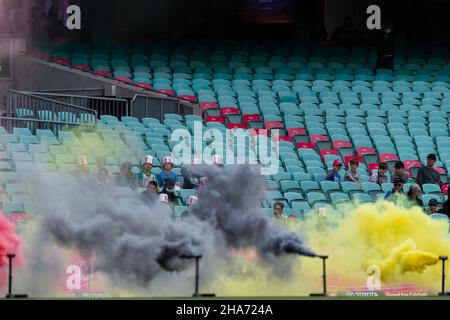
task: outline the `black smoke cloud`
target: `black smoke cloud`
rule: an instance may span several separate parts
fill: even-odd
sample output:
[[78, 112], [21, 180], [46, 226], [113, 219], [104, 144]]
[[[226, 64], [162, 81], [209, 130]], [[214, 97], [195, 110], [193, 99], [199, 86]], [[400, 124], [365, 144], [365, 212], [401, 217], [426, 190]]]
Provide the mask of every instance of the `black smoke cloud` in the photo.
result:
[[112, 188], [105, 188], [91, 181], [80, 181], [72, 177], [56, 175], [30, 177], [33, 186], [40, 186], [32, 191], [32, 196], [41, 220], [45, 234], [62, 246], [92, 253], [95, 257], [95, 270], [139, 287], [148, 287], [154, 279], [170, 272], [178, 273], [191, 267], [193, 262], [182, 257], [203, 255], [204, 273], [211, 275], [217, 271], [215, 263], [218, 259], [225, 257], [228, 249], [255, 248], [268, 263], [282, 258], [284, 254], [315, 256], [297, 235], [287, 232], [282, 225], [268, 219], [261, 213], [260, 204], [265, 192], [264, 181], [260, 175], [258, 166], [233, 166], [226, 170], [213, 166], [198, 166], [199, 175], [207, 177], [207, 186], [199, 191], [199, 203], [191, 207], [188, 218], [181, 221], [173, 221], [172, 212], [168, 207], [158, 202], [144, 204], [139, 196], [132, 199], [136, 206], [131, 209], [117, 204], [117, 196]]

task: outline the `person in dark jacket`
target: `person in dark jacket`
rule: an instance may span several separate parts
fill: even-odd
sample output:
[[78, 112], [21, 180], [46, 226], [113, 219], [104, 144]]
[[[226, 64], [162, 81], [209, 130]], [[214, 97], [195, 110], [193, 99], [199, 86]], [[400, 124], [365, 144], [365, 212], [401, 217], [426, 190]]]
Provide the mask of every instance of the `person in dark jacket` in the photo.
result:
[[151, 204], [157, 201], [159, 196], [158, 191], [158, 186], [156, 182], [157, 181], [150, 181], [147, 186], [146, 190], [140, 193], [139, 198], [146, 204]]
[[441, 184], [441, 180], [439, 172], [434, 169], [434, 166], [437, 160], [436, 155], [434, 154], [429, 154], [427, 158], [427, 164], [425, 167], [421, 167], [418, 172], [416, 182], [421, 188], [423, 184], [435, 184], [439, 185]]
[[440, 213], [447, 215], [450, 219], [450, 189], [449, 187], [447, 191], [448, 197], [448, 198], [444, 203], [442, 207], [443, 208], [439, 210], [439, 214]]
[[383, 28], [379, 33], [378, 38], [377, 36], [376, 44], [378, 56], [377, 62], [376, 69], [389, 69], [393, 70], [394, 66], [394, 60], [396, 49], [396, 34], [393, 24], [389, 21], [385, 21]]

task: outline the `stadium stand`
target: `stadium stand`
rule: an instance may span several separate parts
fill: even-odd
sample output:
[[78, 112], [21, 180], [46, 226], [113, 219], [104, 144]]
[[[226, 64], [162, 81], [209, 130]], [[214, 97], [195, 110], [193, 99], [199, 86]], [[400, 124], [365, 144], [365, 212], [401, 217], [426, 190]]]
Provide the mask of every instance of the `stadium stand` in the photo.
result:
[[[115, 45], [109, 49], [78, 43], [34, 50], [32, 54], [88, 72], [197, 103], [202, 107], [203, 117], [166, 114], [163, 119], [123, 117], [119, 118], [109, 115], [100, 115], [96, 132], [89, 134], [96, 147], [86, 150], [91, 158], [100, 149], [107, 155], [109, 171], [119, 173], [119, 165], [125, 161], [138, 165], [145, 154], [153, 155], [156, 160], [155, 173], [159, 173], [161, 160], [175, 147], [167, 138], [177, 128], [186, 128], [192, 132], [195, 122], [200, 122], [204, 128], [233, 129], [250, 129], [252, 134], [262, 134], [261, 129], [281, 129], [279, 174], [266, 178], [268, 190], [262, 207], [269, 208], [277, 201], [282, 201], [287, 211], [300, 213], [327, 205], [337, 205], [350, 199], [363, 202], [374, 201], [393, 188], [391, 182], [381, 186], [368, 182], [370, 175], [377, 170], [378, 162], [387, 162], [391, 170], [397, 160], [403, 161], [411, 177], [416, 177], [418, 167], [425, 163], [428, 153], [435, 153], [439, 159], [435, 166], [441, 175], [442, 186], [424, 186], [424, 199], [435, 198], [441, 203], [446, 199], [446, 190], [450, 172], [450, 138], [449, 134], [450, 90], [450, 65], [447, 48], [435, 47], [421, 47], [399, 52], [395, 60], [395, 70], [373, 70], [376, 60], [376, 51], [363, 47], [330, 47], [307, 44], [250, 42], [182, 41], [178, 43], [157, 43], [149, 45]], [[49, 165], [50, 170], [69, 172], [75, 169], [78, 136], [70, 132], [61, 131], [57, 137], [49, 130], [34, 133], [22, 128], [15, 128], [11, 134], [1, 129], [0, 138], [2, 151], [0, 180], [5, 193], [5, 203], [8, 208], [14, 207], [13, 195], [27, 191], [9, 183], [17, 178], [14, 174], [20, 164], [34, 162]], [[333, 183], [325, 181], [325, 174], [337, 158], [344, 163], [341, 174], [343, 178], [352, 158], [360, 160], [359, 170], [363, 189], [357, 184], [349, 182]], [[89, 115], [53, 114], [40, 110], [39, 119], [57, 118], [67, 122], [84, 122]], [[14, 111], [17, 118], [37, 117], [24, 106]], [[192, 191], [182, 190], [180, 207], [174, 210], [181, 213]], [[25, 203], [17, 201], [18, 208]]]

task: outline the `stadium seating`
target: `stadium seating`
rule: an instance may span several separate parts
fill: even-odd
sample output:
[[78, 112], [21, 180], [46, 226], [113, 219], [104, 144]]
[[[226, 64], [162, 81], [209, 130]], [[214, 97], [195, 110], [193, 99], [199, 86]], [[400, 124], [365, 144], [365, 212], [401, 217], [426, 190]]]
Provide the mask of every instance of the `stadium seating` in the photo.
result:
[[[157, 119], [118, 118], [102, 114], [97, 132], [91, 137], [109, 152], [108, 160], [112, 171], [117, 172], [117, 166], [126, 159], [137, 165], [144, 154], [153, 154], [159, 164], [164, 156], [170, 153], [174, 145], [166, 139], [176, 128], [185, 128], [191, 131], [195, 122], [201, 122], [203, 127], [214, 128], [224, 131], [230, 128], [253, 129], [252, 134], [260, 134], [265, 130], [280, 129], [280, 169], [278, 174], [266, 178], [267, 184], [266, 205], [270, 206], [277, 200], [285, 202], [287, 209], [303, 211], [326, 204], [338, 205], [343, 201], [353, 200], [362, 202], [373, 201], [392, 189], [392, 184], [378, 185], [368, 182], [371, 174], [376, 171], [378, 162], [386, 161], [391, 171], [396, 160], [402, 160], [410, 174], [415, 177], [419, 166], [425, 163], [428, 153], [436, 153], [439, 161], [436, 165], [441, 174], [443, 184], [448, 182], [450, 170], [450, 142], [448, 113], [450, 109], [450, 60], [447, 52], [437, 54], [434, 47], [423, 48], [420, 58], [416, 56], [414, 50], [400, 50], [396, 58], [394, 71], [384, 70], [373, 71], [376, 59], [376, 51], [361, 47], [341, 48], [291, 42], [275, 44], [259, 43], [255, 46], [245, 42], [218, 43], [206, 41], [199, 43], [182, 41], [168, 46], [163, 43], [130, 46], [126, 51], [114, 46], [104, 51], [84, 44], [66, 45], [43, 49], [53, 61], [65, 56], [60, 62], [116, 80], [175, 96], [199, 104], [203, 112], [203, 117], [167, 114], [161, 122]], [[4, 162], [15, 166], [18, 162], [53, 163], [60, 171], [72, 171], [75, 167], [76, 152], [53, 148], [58, 144], [65, 146], [78, 138], [73, 133], [61, 132], [57, 138], [46, 130], [33, 135], [29, 130], [18, 128], [11, 135], [4, 131], [0, 136], [4, 152]], [[361, 162], [359, 169], [363, 185], [347, 182], [337, 183], [325, 182], [325, 174], [336, 158], [344, 162], [343, 175], [353, 157]], [[444, 192], [436, 186], [425, 185], [423, 199], [437, 197], [441, 204], [445, 199]], [[17, 117], [34, 117], [24, 108], [15, 110]], [[181, 196], [183, 205], [191, 192], [183, 190]], [[46, 111], [36, 115], [42, 119], [54, 116]], [[68, 121], [72, 121], [69, 115], [58, 115]]]

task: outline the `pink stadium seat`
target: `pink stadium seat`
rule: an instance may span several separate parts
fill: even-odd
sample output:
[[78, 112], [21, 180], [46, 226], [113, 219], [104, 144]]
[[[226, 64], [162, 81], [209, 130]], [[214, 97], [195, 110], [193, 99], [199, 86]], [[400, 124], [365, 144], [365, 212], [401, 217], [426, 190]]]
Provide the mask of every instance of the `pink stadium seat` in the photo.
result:
[[325, 158], [325, 155], [332, 155], [339, 156], [339, 155], [338, 151], [329, 149], [324, 149], [320, 151], [320, 155], [323, 162]]
[[227, 128], [230, 129], [246, 129], [246, 126], [243, 124], [235, 123], [232, 123], [228, 124]]
[[228, 115], [239, 115], [240, 113], [240, 111], [238, 109], [230, 107], [226, 107], [221, 109], [221, 113], [224, 118]]
[[93, 72], [93, 74], [104, 77], [113, 78], [113, 76], [109, 71], [101, 70], [97, 70]]
[[315, 145], [311, 143], [301, 142], [300, 142], [296, 145], [297, 149], [315, 149]]
[[178, 97], [178, 98], [188, 101], [192, 102], [196, 102], [197, 100], [195, 96], [189, 95], [181, 95], [179, 96]]
[[434, 167], [435, 170], [439, 172], [439, 174], [444, 175], [446, 174], [445, 169], [441, 167]]
[[332, 143], [333, 149], [337, 150], [341, 148], [351, 148], [352, 146], [352, 144], [348, 141], [333, 141]]
[[266, 129], [252, 129], [248, 131], [250, 132], [250, 134], [254, 136], [259, 135], [269, 136], [268, 135], [268, 130]]
[[375, 155], [377, 154], [376, 150], [370, 147], [359, 147], [361, 148], [357, 148], [357, 153], [358, 157], [362, 157], [361, 158], [365, 155]]
[[319, 142], [325, 142], [329, 141], [329, 138], [327, 136], [321, 135], [312, 135], [314, 136], [310, 136], [310, 139], [311, 143], [315, 144]]
[[448, 189], [450, 185], [450, 184], [443, 184], [442, 186], [441, 184], [441, 189], [446, 196], [448, 193]]
[[140, 83], [135, 83], [135, 86], [150, 90], [152, 90], [152, 85], [148, 83], [142, 83], [138, 82]]
[[88, 65], [82, 64], [77, 64], [73, 65], [73, 68], [84, 71], [91, 71], [91, 69]]
[[398, 160], [398, 156], [394, 154], [388, 153], [384, 153], [379, 155], [380, 159], [380, 162], [383, 162], [396, 161]]
[[56, 58], [52, 60], [52, 62], [60, 64], [63, 64], [67, 65], [71, 64], [70, 60], [66, 58]]
[[254, 121], [261, 121], [261, 116], [256, 114], [247, 114], [242, 116], [243, 122], [247, 128], [249, 122]]
[[221, 124], [225, 123], [225, 121], [223, 117], [217, 116], [208, 116], [206, 119], [206, 123], [214, 122], [223, 123]]
[[158, 92], [168, 95], [174, 96], [175, 94], [173, 90], [167, 89], [162, 89], [158, 90]]
[[378, 170], [379, 168], [379, 163], [370, 163], [368, 167], [370, 174], [372, 174], [373, 170]]
[[293, 140], [291, 137], [287, 136], [277, 136], [279, 137], [274, 137], [274, 139], [272, 140], [277, 141], [282, 141], [291, 142], [292, 144]]
[[407, 161], [403, 161], [403, 162], [405, 166], [405, 170], [409, 171], [410, 169], [411, 168], [422, 167], [422, 165], [420, 161], [416, 160], [405, 160]]
[[275, 121], [266, 121], [264, 124], [265, 128], [269, 130], [274, 129], [280, 129], [284, 128], [284, 127], [283, 123]]
[[205, 111], [205, 110], [213, 108], [214, 109], [219, 107], [219, 105], [217, 103], [213, 102], [200, 102], [200, 105], [203, 111]]
[[291, 138], [293, 138], [295, 136], [303, 136], [307, 135], [307, 131], [305, 129], [301, 128], [290, 128], [292, 129], [288, 129], [288, 133]]
[[127, 77], [119, 76], [120, 77], [116, 77], [115, 80], [129, 84], [132, 84], [132, 80], [131, 79]]

